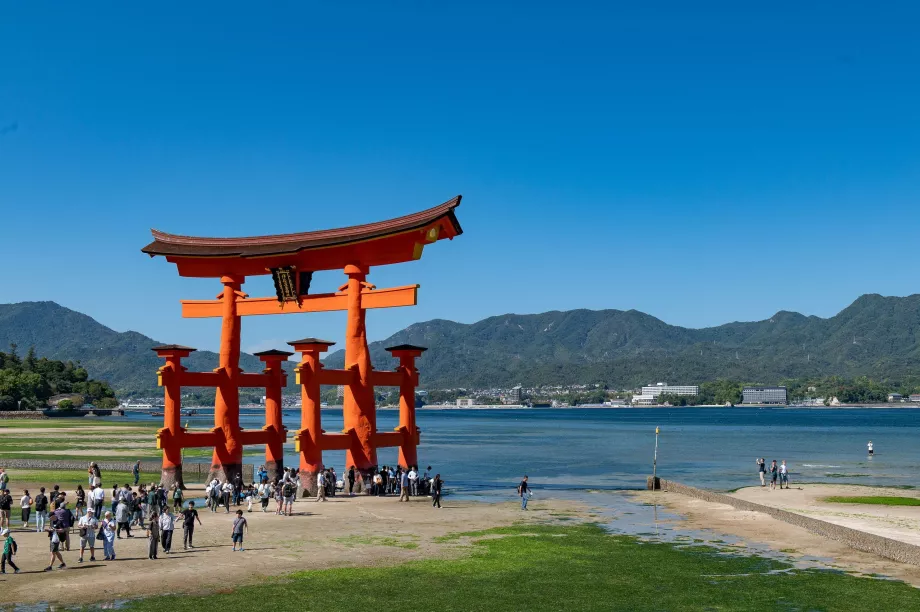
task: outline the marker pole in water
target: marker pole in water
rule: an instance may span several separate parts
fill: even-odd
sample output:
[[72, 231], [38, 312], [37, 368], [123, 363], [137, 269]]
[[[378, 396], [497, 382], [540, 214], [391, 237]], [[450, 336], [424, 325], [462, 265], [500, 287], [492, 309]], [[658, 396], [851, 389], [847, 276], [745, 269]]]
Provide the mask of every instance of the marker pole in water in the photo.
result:
[[653, 463], [653, 473], [652, 490], [656, 490], [658, 488], [656, 472], [657, 468], [657, 458], [658, 444], [660, 429], [656, 425], [655, 436], [655, 447]]

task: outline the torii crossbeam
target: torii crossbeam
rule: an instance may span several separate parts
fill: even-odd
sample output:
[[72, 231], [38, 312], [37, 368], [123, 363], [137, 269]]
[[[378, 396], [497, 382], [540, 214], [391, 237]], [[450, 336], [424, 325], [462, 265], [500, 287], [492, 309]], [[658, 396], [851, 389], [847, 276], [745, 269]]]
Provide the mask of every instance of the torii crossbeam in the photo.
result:
[[[416, 465], [419, 433], [415, 420], [415, 390], [419, 381], [415, 361], [426, 348], [404, 344], [386, 349], [401, 362], [396, 372], [375, 371], [371, 364], [365, 328], [366, 309], [416, 305], [418, 285], [379, 289], [365, 281], [372, 267], [420, 259], [425, 246], [444, 238], [451, 239], [463, 232], [454, 212], [462, 199], [458, 196], [443, 204], [417, 214], [366, 225], [294, 234], [240, 238], [205, 238], [174, 235], [152, 230], [154, 241], [141, 250], [151, 256], [163, 256], [177, 267], [180, 276], [219, 279], [224, 288], [215, 300], [182, 300], [182, 316], [188, 318], [220, 317], [222, 321], [219, 366], [212, 372], [187, 372], [180, 361], [196, 349], [179, 345], [167, 345], [153, 348], [166, 361], [157, 374], [165, 393], [164, 426], [157, 434], [158, 445], [163, 451], [163, 484], [182, 484], [181, 448], [214, 447], [209, 478], [232, 479], [242, 471], [243, 445], [264, 444], [270, 478], [281, 473], [287, 432], [281, 421], [281, 394], [287, 380], [281, 363], [293, 354], [279, 349], [255, 354], [266, 364], [261, 374], [243, 372], [239, 367], [241, 318], [245, 316], [347, 310], [345, 366], [342, 370], [324, 369], [319, 358], [333, 343], [313, 337], [288, 343], [302, 356], [296, 371], [302, 398], [301, 429], [295, 433], [295, 447], [300, 456], [300, 474], [304, 495], [316, 494], [316, 474], [323, 469], [322, 450], [345, 449], [347, 466], [355, 466], [367, 483], [377, 465], [376, 448], [398, 446], [400, 466]], [[189, 432], [180, 425], [182, 386], [216, 387], [214, 428], [208, 432]], [[344, 431], [329, 434], [321, 429], [320, 385], [344, 385]], [[241, 430], [239, 419], [239, 389], [243, 387], [265, 388], [266, 425], [260, 430]], [[379, 432], [376, 427], [375, 386], [400, 387], [400, 426], [393, 432]], [[335, 292], [310, 294], [313, 271], [341, 269], [349, 280]], [[272, 274], [277, 297], [251, 298], [241, 290], [247, 276]]]

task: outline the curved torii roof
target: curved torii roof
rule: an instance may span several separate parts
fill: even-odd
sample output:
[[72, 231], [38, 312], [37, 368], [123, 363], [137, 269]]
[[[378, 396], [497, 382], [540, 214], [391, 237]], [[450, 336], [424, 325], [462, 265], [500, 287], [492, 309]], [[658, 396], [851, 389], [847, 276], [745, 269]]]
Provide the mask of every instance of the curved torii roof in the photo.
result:
[[152, 257], [160, 255], [177, 264], [181, 276], [217, 277], [229, 274], [253, 275], [268, 274], [271, 268], [290, 266], [306, 271], [340, 269], [349, 264], [373, 266], [419, 259], [424, 245], [445, 238], [451, 239], [463, 232], [454, 211], [460, 205], [461, 195], [446, 202], [424, 211], [380, 222], [341, 228], [299, 233], [249, 237], [227, 238], [182, 236], [151, 230], [154, 240], [141, 250]]

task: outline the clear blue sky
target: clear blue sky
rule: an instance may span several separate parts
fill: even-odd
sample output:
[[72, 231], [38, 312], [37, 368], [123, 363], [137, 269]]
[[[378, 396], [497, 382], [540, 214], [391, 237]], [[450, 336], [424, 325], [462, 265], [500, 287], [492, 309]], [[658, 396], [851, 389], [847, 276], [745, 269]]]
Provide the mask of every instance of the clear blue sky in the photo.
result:
[[[781, 309], [831, 316], [865, 292], [904, 296], [919, 290], [920, 250], [914, 237], [920, 220], [920, 5], [914, 2], [709, 3], [705, 2], [575, 3], [262, 3], [60, 3], [3, 3], [0, 22], [0, 302], [55, 300], [119, 330], [134, 329], [160, 340], [213, 349], [219, 336], [217, 321], [182, 321], [178, 299], [214, 296], [216, 281], [179, 279], [173, 266], [140, 253], [152, 227], [176, 233], [229, 236], [320, 229], [383, 219], [426, 208], [461, 193], [463, 237], [428, 248], [422, 261], [373, 272], [377, 286], [421, 282], [419, 307], [372, 312], [368, 331], [378, 340], [412, 322], [444, 317], [469, 323], [490, 315], [585, 307], [643, 310], [670, 323], [695, 327], [766, 318]], [[343, 315], [250, 318], [244, 324], [244, 349], [263, 348], [306, 335], [342, 337]], [[317, 275], [317, 291], [339, 285], [340, 274]], [[253, 295], [271, 294], [267, 280], [245, 287]]]

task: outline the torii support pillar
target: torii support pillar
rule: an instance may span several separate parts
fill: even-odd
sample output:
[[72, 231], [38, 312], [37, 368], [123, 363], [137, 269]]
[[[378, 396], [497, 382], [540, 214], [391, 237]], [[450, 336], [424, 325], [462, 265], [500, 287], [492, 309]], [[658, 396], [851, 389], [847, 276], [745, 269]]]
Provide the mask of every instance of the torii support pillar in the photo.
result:
[[283, 446], [286, 439], [287, 431], [282, 422], [282, 390], [286, 385], [286, 375], [281, 364], [294, 353], [277, 350], [269, 350], [254, 354], [267, 366], [262, 372], [269, 377], [270, 383], [266, 385], [265, 406], [265, 425], [262, 430], [268, 433], [268, 441], [265, 448], [265, 466], [269, 481], [281, 477], [284, 468], [283, 461]]
[[181, 364], [181, 360], [197, 349], [178, 345], [166, 345], [152, 348], [159, 357], [166, 360], [166, 364], [158, 369], [158, 385], [164, 388], [164, 427], [157, 432], [157, 448], [163, 451], [161, 482], [163, 486], [169, 488], [176, 485], [184, 489], [182, 469], [182, 447], [180, 439], [185, 430], [180, 426], [181, 403], [181, 389], [180, 376], [185, 369]]
[[221, 339], [219, 358], [219, 366], [215, 371], [220, 377], [215, 398], [215, 414], [214, 431], [222, 435], [222, 441], [215, 446], [208, 480], [215, 479], [232, 482], [238, 476], [242, 477], [242, 465], [243, 449], [239, 416], [239, 388], [241, 371], [239, 367], [240, 347], [241, 319], [237, 311], [237, 297], [245, 298], [246, 294], [241, 291], [241, 286], [245, 279], [239, 275], [227, 275], [220, 278], [224, 288], [221, 296], [222, 316]]
[[398, 430], [403, 434], [403, 441], [399, 448], [398, 463], [402, 468], [418, 467], [417, 448], [419, 441], [419, 431], [416, 424], [415, 392], [418, 385], [418, 371], [415, 367], [415, 361], [427, 348], [407, 344], [385, 348], [391, 355], [400, 361], [397, 371], [401, 374], [399, 411], [400, 417]]
[[348, 312], [345, 345], [345, 369], [355, 371], [351, 382], [345, 386], [343, 405], [344, 431], [354, 431], [352, 443], [346, 453], [346, 470], [353, 465], [368, 490], [377, 466], [377, 456], [373, 438], [377, 430], [374, 390], [372, 380], [372, 367], [366, 334], [365, 319], [366, 312], [362, 304], [362, 290], [375, 288], [365, 281], [368, 270], [367, 266], [354, 264], [344, 266], [344, 273], [348, 276], [347, 291], [348, 300], [347, 304]]
[[323, 366], [320, 360], [320, 355], [329, 349], [333, 342], [312, 338], [308, 338], [288, 343], [303, 356], [296, 370], [296, 381], [301, 387], [302, 402], [301, 409], [301, 427], [295, 434], [295, 451], [300, 454], [299, 477], [303, 497], [314, 496], [317, 492], [317, 474], [324, 469], [322, 457], [322, 441], [320, 379]]

